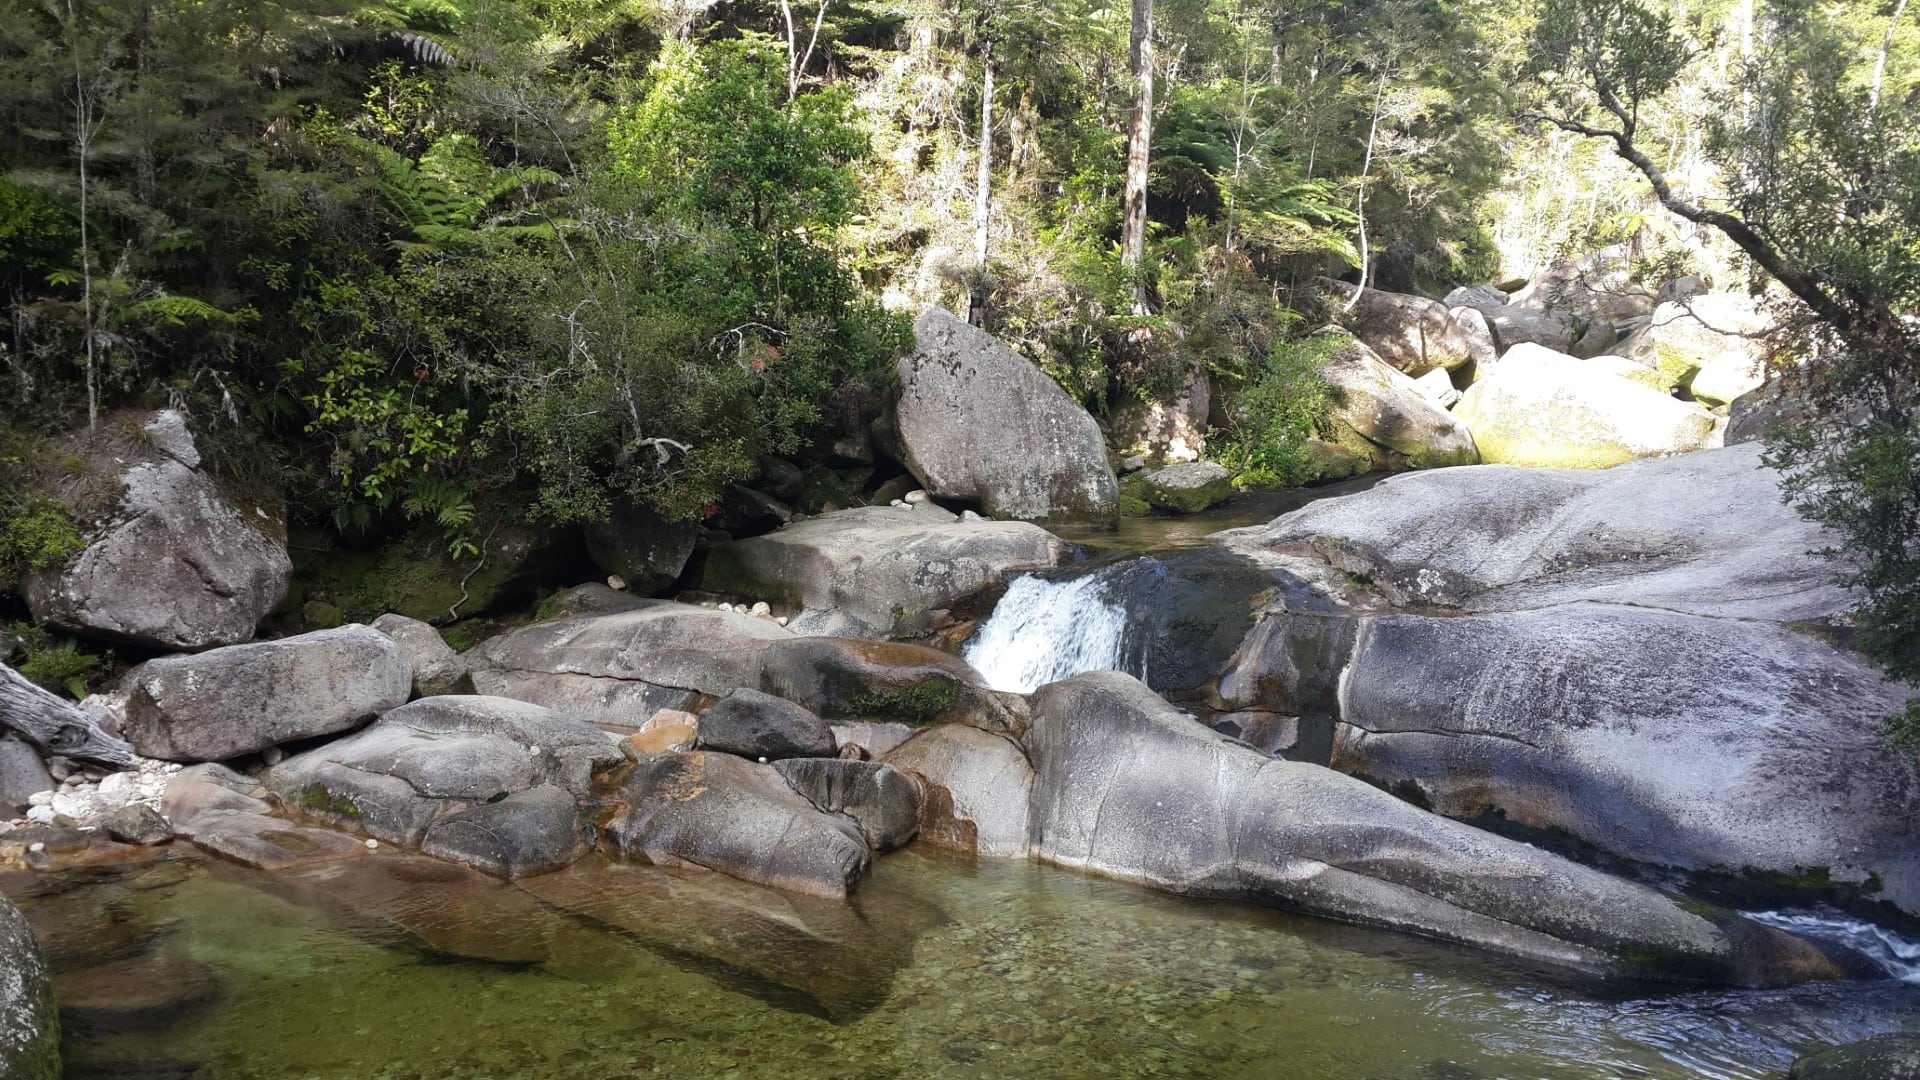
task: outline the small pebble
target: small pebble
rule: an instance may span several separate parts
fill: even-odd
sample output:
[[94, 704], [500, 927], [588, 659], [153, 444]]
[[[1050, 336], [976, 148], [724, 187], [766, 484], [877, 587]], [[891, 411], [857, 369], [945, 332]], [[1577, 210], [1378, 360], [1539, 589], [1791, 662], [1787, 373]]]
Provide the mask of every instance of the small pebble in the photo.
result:
[[528, 753], [532, 756], [537, 756], [541, 754], [541, 749], [538, 745], [528, 746]]
[[788, 625], [788, 617], [783, 615], [776, 618], [775, 620], [777, 624], [784, 627]]
[[762, 756], [757, 758], [758, 763], [763, 764], [768, 764], [768, 758]]
[[612, 589], [619, 591], [624, 591], [627, 587], [627, 583], [624, 578], [617, 574], [612, 574], [606, 580], [606, 584]]
[[261, 752], [262, 759], [269, 767], [279, 765], [285, 758], [285, 752], [278, 747], [270, 747]]
[[365, 841], [365, 847], [369, 850], [377, 850], [379, 847], [379, 841], [371, 838]]

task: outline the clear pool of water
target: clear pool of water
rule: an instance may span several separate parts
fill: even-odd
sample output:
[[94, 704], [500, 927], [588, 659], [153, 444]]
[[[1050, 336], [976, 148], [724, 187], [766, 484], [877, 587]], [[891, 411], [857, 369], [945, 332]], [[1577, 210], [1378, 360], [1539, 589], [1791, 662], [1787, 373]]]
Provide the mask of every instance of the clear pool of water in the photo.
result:
[[1421, 1080], [1493, 1077], [1780, 1077], [1795, 1055], [1821, 1045], [1920, 1025], [1920, 988], [1892, 980], [1762, 992], [1583, 985], [1434, 943], [1237, 905], [1190, 901], [1025, 863], [963, 860], [911, 849], [883, 859], [850, 906], [786, 897], [714, 875], [592, 863], [516, 888], [467, 879], [409, 880], [417, 861], [384, 857], [275, 877], [204, 862], [168, 865], [56, 895], [21, 898], [67, 969], [101, 960], [107, 945], [75, 949], [75, 938], [123, 940], [147, 960], [183, 961], [218, 985], [213, 999], [69, 1032], [71, 1075], [238, 1077], [594, 1077], [640, 1075], [774, 1077], [1344, 1077]]

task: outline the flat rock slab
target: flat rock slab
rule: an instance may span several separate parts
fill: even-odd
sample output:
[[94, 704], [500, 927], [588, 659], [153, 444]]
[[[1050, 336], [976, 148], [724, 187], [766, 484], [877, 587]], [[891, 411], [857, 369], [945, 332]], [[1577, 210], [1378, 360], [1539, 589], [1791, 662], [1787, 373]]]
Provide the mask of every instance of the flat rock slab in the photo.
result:
[[941, 912], [922, 903], [875, 888], [844, 902], [780, 891], [700, 869], [670, 869], [589, 858], [561, 872], [524, 880], [516, 886], [556, 909], [605, 928], [703, 972], [722, 985], [781, 1006], [840, 1021], [855, 1018], [885, 1003], [895, 973], [910, 960], [915, 939], [942, 921]]
[[147, 662], [128, 674], [124, 733], [142, 755], [176, 761], [220, 761], [263, 750], [280, 743], [341, 732], [408, 700], [414, 671], [392, 639], [365, 625], [352, 625], [273, 641], [231, 646], [194, 655], [167, 657]]
[[195, 818], [191, 843], [207, 852], [259, 870], [278, 872], [360, 857], [367, 853], [363, 842], [355, 838], [327, 830], [296, 825], [282, 819], [238, 811], [208, 811]]
[[869, 871], [872, 855], [852, 821], [822, 812], [796, 792], [773, 768], [730, 755], [695, 751], [643, 760], [603, 801], [616, 808], [604, 829], [604, 840], [612, 852], [641, 856], [656, 864], [700, 866], [749, 881], [816, 896], [844, 898]]
[[774, 532], [717, 547], [709, 555], [703, 584], [708, 589], [801, 607], [792, 625], [803, 633], [866, 637], [918, 632], [926, 612], [945, 609], [1020, 572], [1057, 565], [1067, 545], [1039, 526], [1021, 521], [966, 521], [913, 508], [881, 506], [833, 511], [790, 524]]

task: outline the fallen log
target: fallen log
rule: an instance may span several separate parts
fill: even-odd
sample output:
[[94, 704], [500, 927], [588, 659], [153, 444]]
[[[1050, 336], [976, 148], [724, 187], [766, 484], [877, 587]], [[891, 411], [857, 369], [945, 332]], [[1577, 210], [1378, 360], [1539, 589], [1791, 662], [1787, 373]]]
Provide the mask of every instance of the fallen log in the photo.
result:
[[130, 744], [101, 730], [96, 721], [84, 711], [33, 683], [6, 664], [0, 662], [0, 727], [11, 729], [43, 753], [114, 766], [133, 765], [138, 759]]

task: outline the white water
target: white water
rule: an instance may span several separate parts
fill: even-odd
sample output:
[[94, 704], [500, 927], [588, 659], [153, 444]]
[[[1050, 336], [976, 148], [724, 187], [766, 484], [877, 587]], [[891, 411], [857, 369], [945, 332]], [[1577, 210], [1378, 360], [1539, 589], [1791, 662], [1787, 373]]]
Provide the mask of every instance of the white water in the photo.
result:
[[[1027, 693], [1047, 683], [1091, 670], [1127, 670], [1127, 613], [1116, 597], [1111, 567], [1067, 580], [1051, 580], [1029, 575], [1014, 580], [989, 618], [963, 649], [963, 657], [985, 677], [989, 685], [997, 690]], [[1145, 681], [1144, 658], [1131, 673]]]
[[1839, 943], [1867, 956], [1893, 977], [1907, 983], [1920, 984], [1920, 942], [1903, 938], [1881, 926], [1829, 912], [1793, 911], [1748, 912], [1748, 917], [1754, 921], [1812, 939]]

